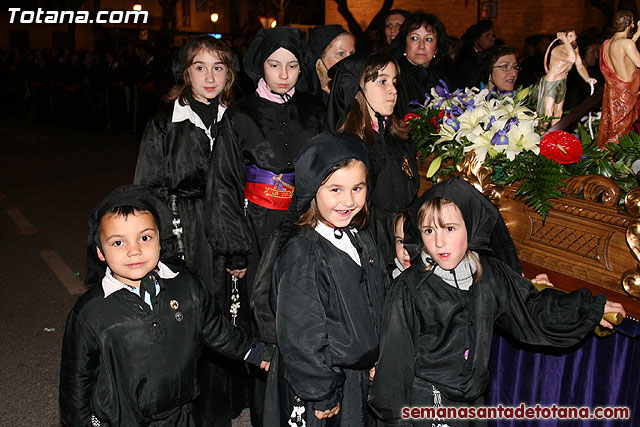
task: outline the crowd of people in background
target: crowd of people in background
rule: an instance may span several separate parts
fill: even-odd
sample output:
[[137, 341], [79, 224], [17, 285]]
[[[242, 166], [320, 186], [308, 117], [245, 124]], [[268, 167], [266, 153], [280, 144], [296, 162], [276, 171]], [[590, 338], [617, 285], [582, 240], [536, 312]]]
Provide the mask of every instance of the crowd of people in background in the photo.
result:
[[[575, 345], [597, 325], [612, 326], [601, 318], [603, 312], [625, 313], [622, 306], [582, 289], [567, 295], [538, 291], [522, 275], [515, 247], [497, 208], [472, 186], [457, 179], [436, 185], [420, 197], [417, 152], [402, 117], [426, 98], [434, 86], [489, 88], [488, 96], [510, 93], [518, 83], [522, 63], [532, 63], [527, 78], [534, 82], [543, 75], [529, 57], [519, 58], [515, 49], [500, 44], [490, 20], [471, 25], [458, 44], [446, 32], [445, 24], [433, 13], [391, 10], [374, 40], [359, 40], [339, 25], [319, 26], [305, 40], [289, 26], [259, 30], [243, 56], [209, 35], [196, 36], [176, 52], [157, 52], [142, 43], [119, 53], [36, 52], [6, 55], [5, 68], [23, 109], [38, 121], [134, 134], [141, 145], [133, 185], [114, 191], [94, 213], [88, 243], [91, 288], [79, 301], [69, 317], [64, 339], [60, 391], [61, 414], [66, 425], [123, 425], [228, 426], [241, 409], [250, 407], [252, 426], [369, 426], [384, 421], [400, 425], [402, 406], [446, 404], [452, 406], [481, 405], [488, 378], [488, 362], [494, 325], [527, 344], [561, 346]], [[156, 366], [127, 375], [123, 360], [166, 361], [166, 366]], [[544, 54], [552, 38], [540, 34], [531, 55]], [[191, 350], [177, 357], [170, 354], [172, 336]], [[592, 56], [596, 42], [588, 42], [583, 54]], [[410, 267], [404, 263], [406, 249], [411, 255]], [[398, 240], [400, 217], [404, 235]]]
[[[93, 132], [132, 133], [139, 139], [159, 100], [174, 82], [169, 68], [179, 48], [156, 51], [151, 43], [140, 42], [102, 50], [37, 49], [23, 50], [16, 48], [0, 50], [0, 74], [5, 82], [13, 103], [2, 107], [4, 116], [28, 117], [34, 121]], [[496, 48], [504, 44], [499, 37], [500, 28], [493, 28], [491, 21], [482, 21], [470, 27], [460, 39], [447, 34], [440, 20], [433, 22], [433, 29], [438, 32], [437, 53], [433, 59], [435, 67], [427, 66], [430, 86], [442, 79], [447, 82], [450, 88], [486, 85], [491, 58]], [[310, 44], [325, 94], [317, 90], [315, 94], [327, 99], [327, 71], [346, 50], [353, 54], [356, 39], [341, 26], [332, 26]], [[547, 48], [556, 36], [549, 34], [535, 34], [524, 38], [521, 45], [513, 46], [520, 69], [515, 87], [534, 85], [544, 74], [544, 58]], [[410, 12], [402, 10], [391, 10], [371, 43], [376, 50], [392, 48], [404, 74], [419, 72], [425, 67], [410, 70], [403, 62], [405, 37], [396, 38], [397, 47], [391, 44]], [[603, 82], [598, 63], [600, 46], [612, 31], [590, 28], [578, 33], [579, 52], [590, 76], [596, 78], [598, 88]], [[573, 69], [568, 76], [565, 110], [573, 108], [590, 94], [590, 88]], [[242, 38], [243, 45], [228, 40], [236, 57], [236, 66], [241, 69], [241, 58], [251, 41]], [[240, 72], [235, 90], [237, 95], [244, 95], [252, 90], [251, 81]], [[334, 36], [333, 31], [339, 31], [338, 46], [332, 44], [331, 59], [319, 59]], [[408, 101], [417, 99], [417, 93], [408, 93], [406, 89], [398, 95]]]

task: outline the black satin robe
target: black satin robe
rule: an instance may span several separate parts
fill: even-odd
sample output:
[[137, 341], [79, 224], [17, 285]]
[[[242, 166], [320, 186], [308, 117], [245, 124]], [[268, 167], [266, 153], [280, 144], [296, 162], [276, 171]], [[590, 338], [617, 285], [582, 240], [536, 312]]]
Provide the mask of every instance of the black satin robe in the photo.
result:
[[[292, 411], [294, 395], [303, 400], [307, 426], [332, 426], [355, 427], [367, 425], [372, 417], [366, 405], [369, 371], [377, 360], [380, 322], [387, 278], [372, 235], [367, 229], [354, 234], [362, 266], [357, 265], [349, 256], [313, 230], [300, 229], [285, 246], [274, 265], [272, 299], [276, 314], [278, 346], [270, 367], [265, 399], [263, 426], [286, 426]], [[339, 401], [341, 405], [340, 414], [322, 422], [315, 417], [315, 410], [323, 411], [335, 407]]]
[[371, 222], [385, 265], [392, 265], [395, 254], [394, 232], [392, 228], [393, 216], [397, 213], [407, 210], [416, 197], [420, 184], [419, 179], [416, 147], [410, 139], [404, 140], [392, 137], [388, 132], [384, 134], [374, 133], [374, 144], [366, 144], [369, 153], [370, 169], [370, 180]]
[[159, 112], [148, 124], [142, 139], [135, 172], [134, 183], [149, 186], [157, 197], [169, 204], [169, 195], [177, 195], [177, 205], [183, 231], [182, 238], [184, 245], [184, 257], [186, 265], [209, 285], [212, 292], [218, 291], [211, 287], [213, 282], [213, 253], [210, 245], [205, 236], [205, 209], [204, 205], [207, 175], [211, 154], [211, 142], [205, 131], [188, 120], [172, 122], [174, 102], [164, 104]]
[[280, 104], [263, 99], [256, 93], [250, 94], [230, 106], [221, 123], [219, 135], [216, 141], [208, 175], [206, 204], [208, 220], [207, 224], [208, 238], [215, 251], [226, 258], [226, 267], [233, 269], [249, 268], [240, 290], [241, 302], [240, 325], [253, 330], [248, 310], [253, 278], [264, 246], [271, 233], [286, 215], [286, 210], [272, 210], [247, 201], [246, 214], [244, 209], [245, 166], [254, 165], [277, 174], [293, 172], [295, 160], [307, 140], [321, 131], [324, 120], [324, 107], [319, 99], [303, 92], [296, 91], [293, 97], [286, 103]]
[[[160, 279], [160, 289], [153, 310], [141, 302], [140, 297], [123, 288], [105, 298], [102, 286], [96, 286], [81, 297], [69, 315], [63, 341], [60, 380], [60, 411], [63, 422], [69, 427], [85, 427], [91, 425], [91, 413], [110, 427], [125, 427], [157, 425], [195, 426], [191, 406], [198, 393], [197, 362], [205, 344], [226, 355], [241, 360], [254, 343], [241, 329], [235, 328], [226, 320], [201, 281], [184, 268], [170, 265], [171, 270], [179, 273], [174, 279]], [[178, 312], [182, 314], [179, 321], [176, 316]]]
[[403, 119], [408, 112], [412, 111], [417, 107], [408, 105], [412, 101], [416, 101], [423, 105], [425, 99], [425, 94], [431, 97], [431, 89], [437, 85], [442, 85], [438, 82], [441, 79], [446, 82], [451, 91], [455, 90], [441, 65], [435, 64], [427, 68], [411, 64], [404, 55], [399, 60], [400, 73], [397, 86], [398, 94], [395, 111], [399, 118]]
[[[430, 272], [424, 272], [422, 264], [412, 266], [394, 281], [385, 301], [380, 353], [376, 374], [369, 396], [369, 404], [382, 419], [409, 426], [413, 424], [401, 420], [401, 408], [407, 406], [433, 406], [432, 384], [450, 401], [457, 406], [471, 404], [482, 395], [488, 384], [488, 366], [493, 330], [498, 327], [517, 340], [534, 345], [569, 346], [580, 342], [600, 322], [605, 301], [604, 295], [592, 296], [585, 288], [568, 294], [550, 289], [538, 292], [533, 285], [497, 258], [481, 256], [483, 278], [466, 291], [458, 290]], [[466, 361], [463, 354], [468, 347], [469, 351]]]
[[[205, 131], [188, 120], [172, 122], [174, 102], [164, 104], [147, 126], [142, 139], [133, 183], [145, 185], [151, 188], [155, 195], [169, 205], [169, 195], [177, 194], [177, 208], [183, 230], [184, 260], [188, 268], [199, 276], [214, 296], [216, 304], [228, 314], [230, 293], [226, 285], [227, 276], [224, 270], [222, 257], [216, 257], [206, 237], [205, 197], [206, 183], [212, 150], [210, 140]], [[230, 427], [232, 418], [236, 417], [246, 405], [246, 379], [244, 364], [225, 359], [205, 349], [205, 353], [200, 364], [200, 375], [201, 394], [198, 400], [199, 424], [203, 426]], [[224, 107], [218, 106], [218, 120], [224, 112]], [[174, 253], [178, 249], [175, 236], [173, 241]]]

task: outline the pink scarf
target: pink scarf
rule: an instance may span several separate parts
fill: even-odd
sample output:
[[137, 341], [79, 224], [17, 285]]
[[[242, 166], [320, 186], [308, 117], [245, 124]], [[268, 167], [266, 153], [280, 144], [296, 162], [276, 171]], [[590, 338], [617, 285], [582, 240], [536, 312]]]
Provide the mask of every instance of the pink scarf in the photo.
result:
[[258, 86], [256, 90], [257, 94], [262, 98], [272, 102], [283, 104], [294, 95], [295, 91], [295, 86], [283, 96], [279, 94], [272, 92], [268, 86], [263, 78], [261, 78], [258, 83]]

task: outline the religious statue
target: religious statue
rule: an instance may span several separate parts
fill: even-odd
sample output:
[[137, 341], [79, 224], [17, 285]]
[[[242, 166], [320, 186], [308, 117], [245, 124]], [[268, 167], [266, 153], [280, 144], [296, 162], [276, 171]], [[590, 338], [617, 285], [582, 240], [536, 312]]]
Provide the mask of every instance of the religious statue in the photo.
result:
[[638, 118], [638, 90], [640, 86], [640, 73], [637, 69], [640, 65], [640, 54], [636, 46], [636, 42], [640, 36], [640, 28], [629, 39], [634, 28], [633, 14], [629, 11], [619, 11], [613, 16], [612, 27], [616, 32], [612, 38], [605, 41], [602, 46], [600, 53], [600, 67], [605, 80], [605, 86], [602, 104], [602, 113], [599, 130], [597, 144], [601, 148], [611, 142], [617, 143], [619, 135], [629, 132]]
[[[542, 116], [553, 117], [551, 124], [554, 125], [559, 121], [562, 115], [566, 91], [566, 84], [567, 76], [573, 65], [575, 65], [576, 69], [581, 77], [589, 84], [594, 85], [597, 81], [589, 76], [586, 68], [582, 62], [577, 44], [577, 35], [573, 29], [565, 29], [558, 33], [556, 39], [550, 44], [545, 57], [545, 67], [546, 75], [541, 78], [539, 82], [537, 109], [538, 115]], [[562, 43], [551, 49], [555, 41], [559, 41]], [[549, 54], [549, 50], [551, 50], [550, 59], [547, 67], [547, 57]]]

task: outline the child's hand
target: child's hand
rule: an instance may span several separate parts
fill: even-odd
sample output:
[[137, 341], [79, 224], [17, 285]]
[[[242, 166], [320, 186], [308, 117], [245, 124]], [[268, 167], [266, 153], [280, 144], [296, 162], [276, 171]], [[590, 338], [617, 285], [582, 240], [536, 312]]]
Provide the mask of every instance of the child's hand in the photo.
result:
[[338, 402], [338, 404], [332, 409], [324, 411], [315, 410], [315, 414], [316, 418], [323, 420], [322, 419], [330, 418], [336, 415], [340, 412], [340, 402]]
[[542, 273], [537, 275], [530, 281], [535, 284], [539, 284], [554, 287], [554, 286], [550, 281], [546, 273]]
[[373, 381], [375, 374], [376, 370], [375, 366], [371, 368], [369, 372], [369, 381]]
[[231, 270], [228, 268], [226, 268], [227, 273], [240, 279], [244, 277], [246, 273], [246, 267], [245, 269], [237, 270]]
[[266, 361], [262, 361], [260, 364], [260, 369], [262, 369], [268, 372], [270, 367], [270, 362]]
[[[613, 302], [611, 301], [607, 301], [604, 308], [604, 313], [620, 313], [622, 316], [626, 316], [626, 313], [623, 307], [620, 303]], [[611, 329], [613, 328], [613, 325], [609, 322], [601, 318], [600, 326]]]

